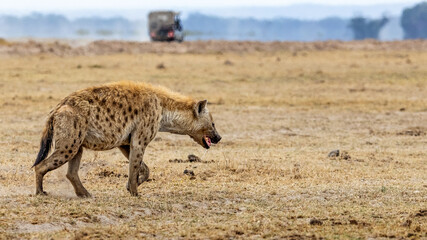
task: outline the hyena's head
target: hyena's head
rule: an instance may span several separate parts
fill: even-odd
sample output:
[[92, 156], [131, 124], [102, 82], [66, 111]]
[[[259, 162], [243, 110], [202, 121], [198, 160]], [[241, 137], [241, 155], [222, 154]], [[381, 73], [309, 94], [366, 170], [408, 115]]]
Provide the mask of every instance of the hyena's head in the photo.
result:
[[208, 150], [212, 144], [218, 143], [221, 139], [221, 137], [217, 131], [213, 120], [212, 116], [207, 108], [207, 100], [202, 100], [204, 101], [197, 102], [193, 107], [192, 111], [193, 117], [191, 125], [191, 129], [187, 133], [193, 140]]

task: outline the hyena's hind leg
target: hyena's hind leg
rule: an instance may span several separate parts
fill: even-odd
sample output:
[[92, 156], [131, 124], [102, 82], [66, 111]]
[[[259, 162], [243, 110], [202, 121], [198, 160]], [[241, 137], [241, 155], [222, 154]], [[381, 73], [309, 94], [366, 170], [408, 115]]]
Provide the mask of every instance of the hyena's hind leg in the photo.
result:
[[76, 194], [79, 197], [88, 197], [92, 196], [90, 194], [85, 188], [82, 184], [78, 175], [78, 172], [82, 155], [83, 151], [83, 147], [80, 147], [77, 153], [68, 163], [68, 170], [66, 176], [69, 180], [73, 186]]
[[56, 113], [55, 113], [53, 129], [53, 138], [55, 141], [55, 150], [50, 156], [43, 160], [35, 166], [36, 184], [36, 194], [47, 194], [43, 190], [43, 176], [50, 171], [54, 170], [61, 166], [75, 157], [79, 151], [79, 150], [84, 138], [84, 134], [85, 122], [78, 117], [70, 106], [65, 105], [58, 109]]
[[[149, 176], [149, 169], [147, 165], [143, 162], [141, 162], [141, 166], [139, 171], [138, 174], [138, 186], [142, 184], [144, 182], [148, 180]], [[129, 159], [130, 150], [130, 146], [128, 145], [124, 145], [119, 147], [120, 150], [127, 159]], [[129, 191], [129, 187], [127, 184], [127, 188]]]

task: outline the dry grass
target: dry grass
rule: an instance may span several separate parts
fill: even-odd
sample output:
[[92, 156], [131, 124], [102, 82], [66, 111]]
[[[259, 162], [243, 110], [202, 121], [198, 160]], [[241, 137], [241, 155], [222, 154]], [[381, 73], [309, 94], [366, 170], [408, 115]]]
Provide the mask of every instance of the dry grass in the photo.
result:
[[[49, 55], [21, 57], [4, 56], [0, 58], [0, 134], [0, 238], [188, 238], [338, 238], [427, 237], [427, 147], [427, 52], [385, 50], [365, 51], [336, 50], [328, 51], [228, 53], [210, 54], [156, 54], [58, 57]], [[83, 183], [94, 197], [90, 199], [77, 199], [65, 175], [66, 166], [49, 173], [45, 179], [46, 197], [32, 196], [35, 190], [33, 172], [30, 168], [35, 158], [46, 114], [62, 98], [73, 91], [89, 86], [123, 79], [149, 82], [163, 85], [198, 98], [207, 98], [223, 141], [206, 154], [207, 163], [168, 162], [177, 158], [185, 159], [191, 153], [201, 156], [204, 151], [189, 138], [161, 133], [149, 147], [144, 159], [152, 171], [152, 180], [139, 187], [140, 197], [130, 197], [126, 189], [127, 160], [116, 150], [101, 152], [85, 151], [80, 172]], [[336, 149], [347, 152], [349, 157], [327, 158], [328, 153]], [[186, 169], [195, 171], [195, 178], [182, 173]]]

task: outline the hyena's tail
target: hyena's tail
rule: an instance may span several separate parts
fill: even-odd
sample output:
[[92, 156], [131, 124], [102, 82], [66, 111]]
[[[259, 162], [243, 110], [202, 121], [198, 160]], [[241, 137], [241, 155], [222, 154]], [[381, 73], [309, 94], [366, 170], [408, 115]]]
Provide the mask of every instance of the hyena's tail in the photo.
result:
[[44, 129], [40, 145], [40, 149], [37, 157], [32, 167], [36, 166], [37, 165], [46, 158], [49, 152], [52, 145], [53, 135], [53, 114], [51, 114]]

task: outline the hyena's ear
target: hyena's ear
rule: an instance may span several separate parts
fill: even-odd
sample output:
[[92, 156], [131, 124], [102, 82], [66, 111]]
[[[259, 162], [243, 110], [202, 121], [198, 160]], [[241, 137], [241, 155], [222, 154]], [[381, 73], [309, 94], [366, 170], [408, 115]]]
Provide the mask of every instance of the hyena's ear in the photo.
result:
[[197, 117], [205, 111], [207, 103], [207, 100], [202, 100], [204, 101], [199, 101], [199, 102], [195, 104], [193, 111], [195, 117]]

